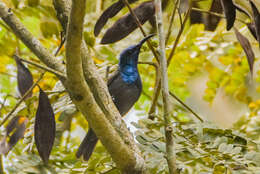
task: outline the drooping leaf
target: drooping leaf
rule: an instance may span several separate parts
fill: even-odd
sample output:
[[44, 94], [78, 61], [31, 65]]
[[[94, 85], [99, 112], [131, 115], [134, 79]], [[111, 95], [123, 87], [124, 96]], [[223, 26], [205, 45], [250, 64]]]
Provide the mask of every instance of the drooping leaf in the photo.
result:
[[[113, 4], [106, 9], [102, 14], [97, 21], [95, 25], [94, 31], [94, 35], [97, 36], [98, 36], [101, 30], [107, 22], [109, 18], [111, 18], [115, 16], [125, 5], [122, 1], [123, 0], [119, 0], [119, 1]], [[128, 3], [132, 3], [138, 0], [129, 0]]]
[[257, 8], [253, 2], [251, 1], [250, 0], [251, 7], [253, 12], [254, 20], [255, 27], [257, 39], [259, 43], [259, 48], [260, 46], [260, 14]]
[[55, 132], [56, 126], [54, 114], [53, 110], [47, 95], [45, 93], [42, 89], [40, 89], [39, 100], [39, 102], [36, 114], [34, 131], [35, 133], [35, 140], [36, 146], [40, 156], [45, 163], [47, 163], [51, 152], [55, 137]]
[[16, 144], [24, 135], [26, 127], [27, 122], [28, 124], [28, 120], [26, 117], [20, 116], [16, 116], [10, 121], [6, 128], [6, 133], [5, 137], [0, 143], [0, 154], [7, 154]]
[[[207, 23], [205, 25], [206, 30], [213, 31], [215, 30], [220, 20], [220, 17], [212, 15], [207, 15]], [[210, 12], [221, 13], [223, 12], [223, 10], [221, 6], [221, 2], [218, 0], [213, 0], [210, 8]], [[201, 20], [203, 20], [202, 18]]]
[[257, 37], [255, 25], [252, 21], [252, 23], [248, 23], [247, 26], [249, 30], [256, 40], [257, 40]]
[[[101, 44], [106, 44], [113, 43], [119, 40], [120, 40], [128, 35], [137, 28], [137, 24], [136, 24], [135, 20], [129, 12], [128, 14], [122, 17], [117, 21], [113, 24], [113, 26], [108, 29], [105, 34], [101, 41]], [[155, 7], [153, 1], [149, 1], [145, 2], [140, 5], [133, 10], [136, 15], [138, 18], [141, 24], [143, 24], [148, 20], [153, 17], [153, 16], [155, 12]]]
[[[192, 24], [196, 24], [203, 23], [202, 14], [202, 12], [198, 12], [198, 11], [191, 10], [190, 15], [190, 23]], [[192, 7], [195, 8], [199, 8], [198, 3], [193, 1], [192, 3]]]
[[[19, 58], [18, 56], [14, 55], [15, 61], [16, 61], [17, 69], [17, 77], [18, 85], [18, 89], [22, 97], [23, 96], [24, 96], [27, 91], [27, 90], [31, 89], [30, 88], [33, 84], [33, 77], [31, 73], [28, 68], [26, 68]], [[31, 93], [26, 97], [29, 97], [33, 94]]]
[[250, 68], [251, 76], [253, 72], [253, 67], [255, 59], [255, 56], [251, 46], [250, 43], [246, 37], [244, 37], [234, 26], [235, 33], [237, 38], [243, 49], [246, 54], [248, 62]]
[[233, 0], [221, 0], [221, 4], [224, 11], [227, 23], [226, 27], [228, 31], [229, 30], [233, 27], [235, 21], [236, 15], [236, 8], [232, 1]]

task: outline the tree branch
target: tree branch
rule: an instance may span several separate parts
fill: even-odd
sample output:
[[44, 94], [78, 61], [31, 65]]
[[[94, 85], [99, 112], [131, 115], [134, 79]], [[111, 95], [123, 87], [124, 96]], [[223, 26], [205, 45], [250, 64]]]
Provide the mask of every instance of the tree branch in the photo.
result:
[[41, 46], [41, 44], [25, 27], [19, 20], [12, 12], [10, 8], [9, 8], [2, 2], [0, 2], [0, 17], [4, 20], [6, 24], [10, 27], [17, 37], [19, 37], [28, 48], [44, 63], [49, 67], [57, 71], [64, 72], [64, 69], [61, 62], [59, 62], [52, 56], [49, 53], [45, 48]]
[[66, 79], [66, 76], [60, 72], [59, 71], [55, 71], [55, 70], [45, 66], [29, 60], [24, 59], [16, 55], [18, 58], [19, 59], [24, 62], [28, 64], [32, 65], [36, 67], [49, 72], [54, 74], [55, 75], [63, 78]]
[[186, 23], [189, 17], [190, 12], [190, 8], [189, 8], [184, 18], [184, 20], [182, 24], [181, 22], [181, 27], [175, 40], [174, 44], [170, 53], [167, 60], [167, 66], [169, 66], [171, 61], [176, 49], [179, 42], [181, 36], [184, 30], [185, 26]]
[[[69, 84], [67, 80], [60, 77], [58, 78], [60, 79], [76, 105], [82, 112], [85, 117], [87, 115], [91, 125], [94, 125], [94, 129], [97, 135], [103, 135], [100, 138], [105, 147], [107, 148], [115, 162], [127, 173], [143, 173], [144, 165], [143, 159], [140, 155], [129, 150], [127, 144], [122, 142], [122, 139], [118, 135], [111, 125], [106, 119], [104, 114], [96, 104], [91, 92], [86, 84], [81, 81], [83, 79], [81, 75], [80, 78], [82, 79], [75, 79], [75, 81], [79, 82], [79, 86], [83, 84], [83, 88], [81, 89], [83, 93], [79, 95], [76, 94], [80, 94], [76, 91], [71, 92], [70, 88], [74, 84]], [[0, 2], [0, 16], [5, 17], [5, 21], [7, 25], [11, 28], [24, 43], [27, 47], [49, 67], [54, 69], [57, 71], [63, 72], [63, 67], [61, 63], [57, 63], [55, 59], [40, 43], [21, 23], [13, 14], [9, 16], [8, 8], [6, 7], [4, 3]], [[78, 62], [75, 62], [78, 68], [79, 66]], [[78, 26], [73, 25], [74, 28]], [[124, 154], [122, 157], [122, 153]], [[68, 56], [71, 57], [72, 55]], [[75, 75], [74, 73], [71, 74]]]
[[166, 144], [166, 157], [170, 174], [174, 174], [177, 173], [176, 159], [175, 155], [174, 146], [174, 141], [172, 133], [173, 129], [171, 123], [170, 117], [171, 109], [170, 98], [168, 86], [167, 64], [165, 49], [165, 40], [163, 30], [163, 22], [162, 15], [161, 0], [156, 0], [155, 3], [156, 10], [157, 24], [159, 40], [159, 47], [160, 67], [160, 72], [161, 80], [162, 92], [163, 100], [164, 106], [163, 104], [164, 116], [164, 120], [165, 124], [164, 126], [165, 130]]
[[170, 19], [170, 23], [168, 29], [168, 30], [165, 41], [165, 45], [167, 45], [168, 42], [171, 34], [173, 22], [175, 17], [176, 12], [178, 5], [179, 0], [176, 0], [175, 5], [173, 9], [172, 14]]
[[[66, 54], [68, 83], [67, 83], [71, 97], [81, 111], [86, 117], [90, 125], [94, 130], [97, 135], [103, 144], [109, 152], [119, 168], [125, 173], [143, 173], [144, 163], [142, 158], [139, 153], [130, 149], [126, 142], [120, 136], [117, 132], [112, 125], [117, 125], [117, 127], [122, 127], [126, 129], [128, 134], [125, 135], [130, 135], [127, 129], [118, 112], [119, 111], [114, 110], [116, 115], [118, 119], [113, 116], [109, 111], [106, 104], [111, 105], [112, 100], [107, 103], [104, 102], [100, 103], [96, 103], [95, 99], [90, 89], [86, 83], [83, 73], [82, 64], [82, 58], [87, 55], [84, 55], [84, 45], [82, 41], [83, 21], [84, 18], [85, 0], [73, 0], [68, 28], [67, 35]], [[112, 99], [106, 96], [108, 94], [109, 95], [108, 91], [104, 92], [107, 88], [105, 84], [103, 90], [101, 85], [99, 89], [105, 96], [105, 99]], [[131, 136], [126, 136], [128, 139], [128, 143], [133, 143]], [[88, 76], [87, 82], [90, 79], [97, 80], [94, 76]], [[107, 117], [106, 119], [106, 114], [110, 114], [111, 118]], [[100, 93], [94, 93], [99, 98]], [[90, 59], [84, 58], [85, 62]], [[104, 83], [103, 79], [99, 80]], [[91, 66], [92, 68], [95, 66]], [[113, 121], [112, 123], [110, 119]]]
[[177, 97], [174, 93], [170, 92], [169, 92], [171, 96], [181, 104], [189, 111], [201, 122], [204, 122], [204, 120], [195, 112], [188, 106]]

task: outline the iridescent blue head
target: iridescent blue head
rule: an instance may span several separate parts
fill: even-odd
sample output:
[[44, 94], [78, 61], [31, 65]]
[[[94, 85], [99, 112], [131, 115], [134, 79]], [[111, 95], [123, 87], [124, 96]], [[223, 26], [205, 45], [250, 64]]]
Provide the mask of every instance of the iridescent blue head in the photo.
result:
[[143, 39], [136, 45], [134, 45], [130, 46], [121, 52], [119, 59], [119, 67], [120, 73], [124, 82], [129, 83], [134, 83], [139, 77], [140, 79], [137, 67], [138, 59], [141, 47], [143, 43], [153, 36], [155, 35], [153, 34], [151, 34]]

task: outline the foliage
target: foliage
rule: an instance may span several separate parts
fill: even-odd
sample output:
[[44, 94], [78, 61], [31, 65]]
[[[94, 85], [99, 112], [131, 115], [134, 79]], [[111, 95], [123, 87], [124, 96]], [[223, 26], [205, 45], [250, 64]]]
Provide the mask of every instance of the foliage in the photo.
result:
[[[198, 123], [192, 119], [192, 115], [180, 105], [176, 104], [172, 116], [177, 156], [177, 163], [181, 173], [260, 173], [259, 143], [260, 133], [259, 127], [260, 123], [259, 117], [260, 105], [259, 95], [260, 89], [260, 69], [255, 66], [253, 77], [250, 76], [247, 58], [233, 31], [226, 31], [226, 24], [223, 19], [214, 32], [205, 31], [203, 24], [189, 25], [185, 28], [171, 63], [168, 70], [170, 90], [184, 101], [190, 96], [190, 91], [187, 85], [189, 81], [202, 75], [207, 75], [206, 89], [201, 97], [211, 105], [220, 89], [234, 101], [244, 103], [249, 110], [236, 122], [232, 128], [224, 129], [212, 123]], [[47, 93], [54, 110], [56, 122], [56, 136], [53, 149], [50, 156], [49, 164], [45, 165], [41, 160], [37, 152], [33, 136], [33, 124], [35, 120], [39, 90], [35, 87], [32, 97], [27, 99], [16, 111], [14, 115], [19, 115], [27, 117], [29, 121], [24, 139], [20, 141], [7, 156], [3, 157], [5, 172], [10, 173], [99, 173], [115, 174], [119, 172], [109, 155], [100, 142], [89, 162], [85, 162], [80, 159], [76, 159], [75, 154], [80, 142], [79, 134], [88, 129], [88, 124], [78, 111], [77, 112], [57, 78], [53, 74], [47, 73], [38, 85]], [[147, 166], [151, 173], [167, 173], [167, 165], [164, 156], [165, 151], [163, 127], [163, 122], [161, 114], [162, 110], [159, 104], [155, 120], [146, 119], [149, 110], [154, 89], [156, 73], [154, 67], [146, 64], [140, 64], [138, 68], [141, 74], [143, 83], [143, 94], [135, 106], [135, 110], [142, 111], [138, 115], [139, 123], [133, 123], [137, 130], [134, 134], [146, 160]], [[42, 44], [54, 53], [60, 44], [59, 32], [61, 31], [61, 26], [58, 21], [51, 0], [4, 0], [30, 31], [40, 40]], [[12, 109], [19, 99], [17, 89], [15, 61], [12, 57], [17, 48], [22, 58], [40, 63], [37, 58], [30, 51], [10, 30], [4, 22], [0, 20], [0, 81], [1, 121]], [[137, 29], [126, 38], [116, 43], [105, 45], [99, 45], [101, 37], [95, 38], [93, 32], [95, 23], [100, 13], [96, 8], [95, 1], [88, 1], [87, 9], [84, 27], [84, 39], [89, 48], [90, 53], [101, 72], [108, 66], [116, 64], [118, 55], [123, 48], [135, 43], [143, 37]], [[259, 63], [258, 59], [260, 55], [257, 41], [251, 35], [245, 23], [236, 22], [237, 27], [241, 33], [249, 39], [255, 53], [256, 59], [255, 64]], [[178, 15], [176, 15], [170, 39], [166, 49], [167, 56], [170, 53], [180, 27]], [[154, 61], [148, 46], [144, 45], [140, 56], [142, 61]], [[121, 12], [107, 23], [102, 31], [101, 35], [121, 16], [128, 11], [125, 7]], [[174, 4], [170, 3], [164, 12], [165, 18], [165, 27], [168, 27], [168, 21]], [[27, 65], [33, 75], [34, 79], [38, 78], [43, 71], [31, 65]], [[65, 55], [63, 47], [56, 59], [63, 60]], [[152, 31], [152, 27], [148, 23], [143, 26], [146, 31]], [[112, 3], [105, 0], [103, 6], [108, 7]], [[4, 127], [0, 127], [1, 136], [4, 136]], [[157, 41], [153, 38], [152, 45], [157, 46]], [[204, 5], [210, 4], [211, 0], [207, 0]], [[158, 103], [162, 103], [160, 97]], [[203, 118], [207, 120], [207, 115]]]

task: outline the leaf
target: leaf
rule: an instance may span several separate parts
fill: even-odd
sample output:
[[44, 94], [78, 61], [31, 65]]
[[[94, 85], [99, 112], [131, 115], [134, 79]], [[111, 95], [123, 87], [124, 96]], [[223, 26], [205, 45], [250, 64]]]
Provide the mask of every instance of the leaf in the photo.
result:
[[254, 53], [250, 44], [247, 38], [245, 37], [234, 27], [235, 33], [237, 38], [243, 49], [246, 54], [250, 70], [252, 76], [253, 72], [253, 68], [255, 57]]
[[[109, 18], [111, 18], [115, 16], [125, 5], [122, 1], [123, 0], [119, 0], [119, 1], [113, 4], [106, 9], [102, 14], [97, 21], [95, 25], [94, 31], [94, 35], [97, 36], [98, 36], [101, 30], [107, 22]], [[130, 0], [127, 2], [132, 3], [136, 1], [138, 0]]]
[[26, 127], [27, 122], [28, 124], [28, 120], [26, 117], [20, 116], [16, 116], [10, 121], [6, 128], [6, 133], [5, 137], [0, 143], [0, 154], [7, 154], [16, 144], [24, 135]]
[[221, 4], [224, 11], [224, 13], [226, 17], [227, 24], [226, 26], [227, 30], [230, 30], [233, 26], [235, 21], [236, 15], [236, 8], [232, 1], [233, 0], [221, 0]]
[[40, 23], [40, 28], [42, 33], [45, 38], [49, 38], [53, 36], [54, 35], [59, 36], [59, 31], [58, 27], [56, 23], [52, 21], [45, 21]]
[[[137, 24], [136, 24], [135, 20], [129, 12], [128, 14], [122, 17], [113, 24], [113, 26], [108, 29], [105, 34], [101, 41], [101, 44], [106, 44], [113, 43], [117, 41], [122, 39], [127, 36], [133, 31], [137, 28]], [[145, 2], [140, 5], [133, 10], [136, 15], [138, 18], [141, 24], [143, 24], [148, 20], [153, 17], [153, 16], [155, 12], [155, 7], [153, 1], [149, 1]]]
[[253, 2], [251, 1], [250, 0], [251, 7], [253, 12], [254, 20], [255, 27], [257, 39], [259, 43], [259, 48], [260, 46], [260, 14], [257, 8]]
[[257, 37], [255, 25], [252, 21], [252, 23], [248, 23], [247, 26], [249, 30], [256, 40], [258, 40]]
[[48, 97], [42, 89], [40, 87], [39, 102], [36, 114], [35, 125], [34, 129], [35, 135], [35, 140], [36, 146], [40, 156], [45, 163], [47, 163], [51, 152], [55, 137], [55, 129], [56, 129], [54, 113], [50, 103]]
[[[206, 16], [207, 20], [207, 23], [205, 25], [206, 30], [213, 31], [215, 30], [220, 20], [220, 17], [212, 15], [208, 15]], [[223, 8], [222, 10], [221, 2], [218, 0], [213, 0], [210, 8], [210, 12], [223, 13]], [[200, 17], [202, 22], [203, 22], [203, 18], [201, 13], [201, 17]], [[191, 13], [192, 12], [191, 14], [194, 13], [192, 9]]]
[[[24, 96], [26, 92], [30, 89], [33, 84], [33, 78], [31, 73], [28, 68], [26, 68], [19, 58], [18, 56], [14, 55], [15, 61], [16, 61], [17, 69], [17, 77], [18, 85], [18, 89], [22, 97], [23, 96]], [[31, 97], [32, 93], [30, 92], [26, 98]]]

